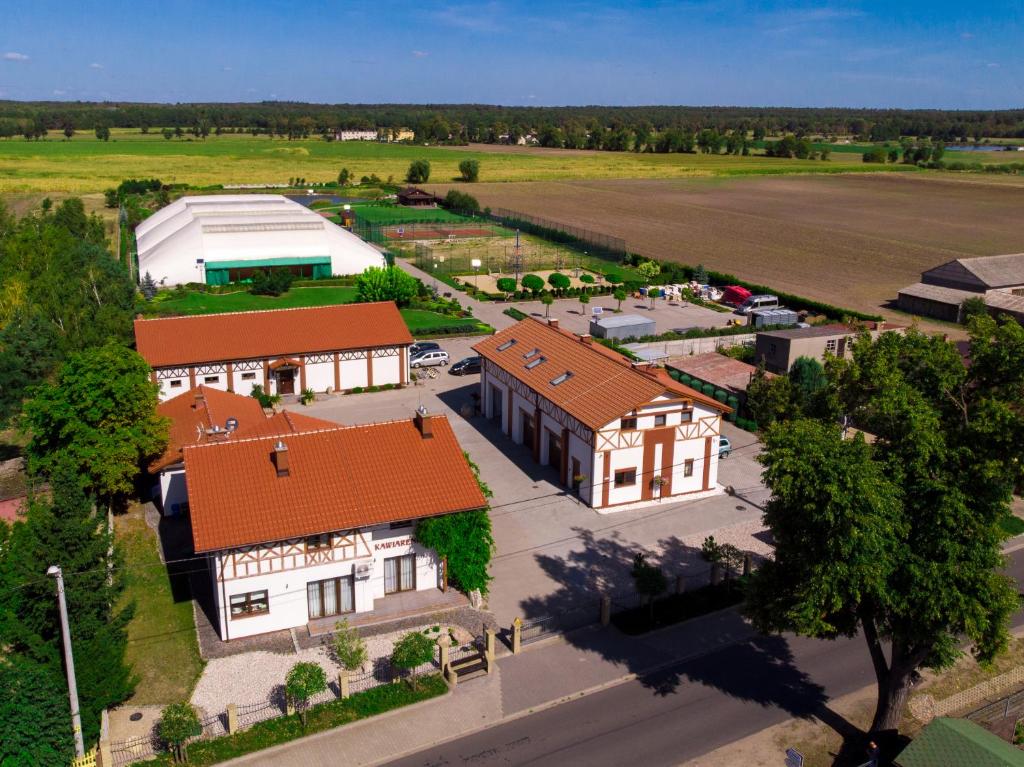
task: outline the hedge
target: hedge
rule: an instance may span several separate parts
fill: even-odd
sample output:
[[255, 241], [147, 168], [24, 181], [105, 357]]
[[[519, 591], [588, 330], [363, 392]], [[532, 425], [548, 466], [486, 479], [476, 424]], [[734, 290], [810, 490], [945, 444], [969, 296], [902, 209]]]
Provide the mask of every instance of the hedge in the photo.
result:
[[677, 381], [681, 381], [681, 375], [679, 371], [671, 368], [668, 371], [669, 375], [673, 380]]
[[509, 316], [518, 321], [525, 319], [529, 316], [528, 315], [514, 307], [509, 307], [504, 310], [503, 314]]

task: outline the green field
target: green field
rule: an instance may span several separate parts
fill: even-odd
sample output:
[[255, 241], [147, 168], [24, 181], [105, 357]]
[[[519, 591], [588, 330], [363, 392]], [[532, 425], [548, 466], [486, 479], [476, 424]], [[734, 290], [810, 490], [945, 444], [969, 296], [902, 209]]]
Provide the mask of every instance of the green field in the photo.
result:
[[393, 206], [371, 205], [361, 205], [357, 204], [352, 206], [355, 214], [361, 219], [372, 224], [387, 225], [397, 223], [407, 223], [420, 221], [431, 222], [451, 222], [456, 223], [471, 220], [465, 216], [461, 216], [439, 208], [413, 208]]
[[204, 139], [165, 139], [158, 133], [142, 134], [135, 130], [115, 129], [109, 142], [101, 142], [90, 132], [78, 132], [70, 142], [54, 135], [34, 142], [18, 138], [0, 140], [0, 193], [96, 193], [118, 185], [124, 178], [158, 178], [167, 183], [187, 183], [198, 187], [222, 184], [285, 184], [291, 178], [304, 177], [308, 183], [334, 181], [343, 166], [356, 177], [373, 174], [400, 182], [412, 160], [427, 159], [432, 165], [431, 183], [447, 183], [459, 177], [458, 164], [465, 159], [477, 159], [481, 167], [480, 181], [518, 181], [623, 178], [673, 178], [800, 173], [914, 171], [906, 166], [865, 166], [856, 155], [837, 153], [828, 161], [716, 155], [573, 151], [486, 147], [482, 151], [366, 142], [328, 142], [318, 139], [291, 141], [231, 133]]
[[[279, 297], [253, 295], [244, 291], [221, 294], [187, 291], [182, 298], [168, 298], [141, 305], [140, 310], [144, 313], [154, 315], [184, 315], [294, 308], [332, 305], [355, 302], [356, 288], [331, 286], [322, 288], [310, 287], [293, 288], [287, 293]], [[412, 335], [429, 335], [443, 331], [450, 334], [457, 327], [467, 333], [491, 331], [488, 327], [471, 318], [457, 318], [422, 309], [400, 309], [401, 313]]]

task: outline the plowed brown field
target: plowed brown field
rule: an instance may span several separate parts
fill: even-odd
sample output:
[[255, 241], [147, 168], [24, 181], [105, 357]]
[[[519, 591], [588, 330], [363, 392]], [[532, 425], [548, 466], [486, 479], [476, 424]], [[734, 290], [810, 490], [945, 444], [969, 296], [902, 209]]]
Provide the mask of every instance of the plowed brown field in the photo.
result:
[[848, 175], [830, 176], [747, 177], [734, 179], [628, 180], [478, 184], [471, 190], [483, 205], [505, 207], [625, 238], [629, 250], [648, 256], [716, 269], [786, 291], [865, 311], [877, 310], [895, 297], [897, 289], [918, 280], [921, 271], [954, 258], [1024, 251], [1024, 185], [932, 175]]

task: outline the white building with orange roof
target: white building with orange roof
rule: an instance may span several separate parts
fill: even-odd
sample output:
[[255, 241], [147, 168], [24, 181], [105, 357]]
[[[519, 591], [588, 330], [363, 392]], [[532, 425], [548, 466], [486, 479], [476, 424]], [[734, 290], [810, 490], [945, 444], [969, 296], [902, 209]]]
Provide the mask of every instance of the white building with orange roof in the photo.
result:
[[273, 436], [333, 427], [335, 423], [283, 410], [268, 416], [255, 398], [222, 391], [202, 384], [195, 388], [159, 404], [156, 412], [169, 421], [169, 440], [164, 453], [150, 464], [149, 472], [154, 478], [154, 499], [159, 499], [161, 511], [168, 516], [187, 512], [187, 492], [182, 450], [189, 446], [261, 436]]
[[438, 554], [415, 541], [415, 527], [421, 519], [485, 508], [486, 499], [446, 417], [419, 412], [411, 419], [352, 426], [337, 426], [281, 436], [240, 438], [188, 446], [183, 449], [194, 551], [207, 561], [212, 585], [214, 620], [223, 641], [305, 625], [312, 634], [330, 630], [338, 618], [387, 609], [397, 614], [416, 597], [440, 596], [445, 580]]
[[340, 391], [383, 385], [402, 386], [409, 383], [409, 347], [414, 341], [394, 301], [316, 307], [143, 319], [136, 319], [134, 328], [138, 352], [153, 369], [153, 379], [159, 386], [159, 397], [163, 401], [201, 385], [214, 389], [247, 395], [259, 384], [267, 394], [298, 395], [309, 388], [315, 392]]
[[530, 447], [535, 462], [554, 468], [561, 483], [597, 510], [613, 509], [668, 498], [697, 498], [720, 491], [717, 485], [718, 443], [723, 415], [731, 408], [670, 378], [665, 371], [634, 363], [609, 349], [593, 342], [589, 335], [578, 336], [559, 328], [556, 319], [545, 322], [530, 318], [485, 339], [473, 347], [482, 357], [480, 392], [482, 410], [516, 443]]

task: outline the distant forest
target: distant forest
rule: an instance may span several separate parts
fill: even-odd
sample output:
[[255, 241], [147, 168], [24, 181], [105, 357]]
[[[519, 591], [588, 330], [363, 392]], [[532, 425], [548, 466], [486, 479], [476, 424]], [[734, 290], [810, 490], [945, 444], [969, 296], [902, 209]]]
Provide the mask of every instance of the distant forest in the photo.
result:
[[691, 136], [704, 130], [753, 136], [756, 141], [767, 136], [824, 137], [852, 136], [864, 141], [892, 141], [904, 137], [927, 137], [945, 143], [995, 138], [1024, 138], [1024, 110], [976, 111], [852, 109], [840, 108], [774, 108], [645, 106], [641, 107], [514, 107], [483, 105], [371, 105], [355, 104], [329, 105], [283, 102], [176, 104], [0, 101], [0, 137], [40, 138], [52, 131], [99, 130], [115, 127], [199, 135], [242, 132], [288, 138], [332, 137], [335, 130], [413, 129], [416, 141], [459, 143], [512, 143], [531, 133], [544, 146], [618, 150], [645, 147], [658, 152], [657, 139], [666, 137], [660, 151], [672, 151], [672, 137]]

